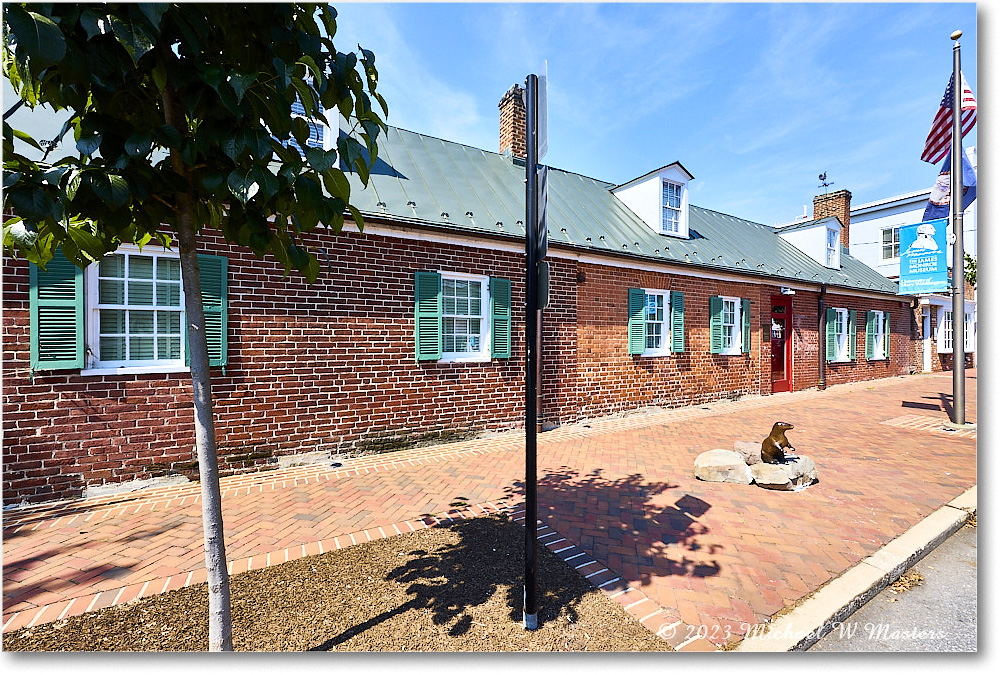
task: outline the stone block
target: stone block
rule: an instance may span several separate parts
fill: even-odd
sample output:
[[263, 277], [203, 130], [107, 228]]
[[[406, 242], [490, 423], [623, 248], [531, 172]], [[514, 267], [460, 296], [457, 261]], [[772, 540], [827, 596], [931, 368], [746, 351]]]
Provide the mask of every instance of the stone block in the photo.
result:
[[760, 442], [746, 441], [740, 440], [734, 442], [734, 451], [740, 454], [743, 458], [746, 464], [753, 465], [761, 463], [761, 453], [762, 447]]
[[783, 490], [797, 490], [802, 489], [810, 485], [818, 479], [818, 470], [813, 460], [808, 457], [801, 456], [779, 464], [760, 463], [749, 467], [754, 481], [759, 486], [766, 489]]
[[750, 467], [745, 463], [741, 455], [734, 451], [719, 449], [715, 449], [701, 453], [694, 462], [694, 474], [697, 479], [712, 482], [725, 482], [749, 485], [751, 481]]

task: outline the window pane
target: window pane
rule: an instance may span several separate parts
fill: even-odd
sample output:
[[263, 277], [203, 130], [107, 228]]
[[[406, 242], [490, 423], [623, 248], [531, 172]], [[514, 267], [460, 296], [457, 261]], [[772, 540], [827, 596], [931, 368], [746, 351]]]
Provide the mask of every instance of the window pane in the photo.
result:
[[99, 358], [103, 361], [120, 361], [125, 360], [125, 337], [109, 337], [101, 336], [99, 349], [100, 353]]
[[99, 277], [105, 277], [124, 278], [124, 256], [119, 254], [103, 257], [99, 264]]
[[165, 312], [161, 311], [157, 313], [157, 332], [161, 334], [180, 334], [181, 323], [180, 319], [181, 315], [179, 312]]
[[99, 279], [98, 284], [98, 300], [99, 304], [103, 304], [124, 305], [124, 281], [116, 280]]
[[125, 331], [125, 310], [100, 310], [100, 334], [123, 334]]
[[131, 310], [128, 314], [129, 333], [133, 334], [137, 333], [150, 334], [154, 333], [153, 326], [153, 311], [145, 311]]
[[156, 277], [160, 280], [171, 280], [176, 281], [180, 280], [180, 271], [179, 260], [170, 258], [158, 258], [156, 268]]
[[153, 282], [137, 281], [130, 281], [128, 285], [128, 305], [153, 305]]
[[153, 258], [149, 256], [134, 256], [129, 256], [128, 267], [129, 278], [138, 279], [153, 279]]
[[154, 340], [153, 336], [131, 336], [129, 339], [129, 355], [128, 360], [132, 361], [143, 360], [150, 360], [154, 359]]
[[180, 337], [159, 337], [157, 340], [158, 349], [157, 358], [162, 359], [180, 359]]
[[646, 348], [651, 350], [661, 348], [662, 342], [662, 323], [647, 323]]
[[156, 302], [157, 306], [161, 306], [180, 307], [180, 285], [175, 283], [156, 283]]

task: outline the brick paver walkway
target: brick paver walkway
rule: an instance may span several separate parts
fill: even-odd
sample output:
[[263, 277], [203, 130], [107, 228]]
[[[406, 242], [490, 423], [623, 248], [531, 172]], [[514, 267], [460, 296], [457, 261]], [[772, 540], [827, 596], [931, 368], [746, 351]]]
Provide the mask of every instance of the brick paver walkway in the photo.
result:
[[[639, 620], [683, 650], [714, 649], [816, 590], [976, 483], [976, 433], [944, 431], [951, 390], [950, 374], [914, 376], [601, 420], [546, 432], [539, 437], [539, 514], [544, 542]], [[439, 519], [506, 509], [523, 520], [523, 435], [509, 435], [344, 461], [344, 467], [312, 466], [222, 479], [227, 553], [233, 573], [433, 524]], [[199, 487], [190, 484], [5, 511], [3, 521], [3, 630], [44, 622], [204, 581]], [[788, 435], [798, 452], [816, 460], [821, 481], [802, 492], [773, 492], [750, 486], [701, 482], [692, 477], [696, 454], [716, 447], [731, 448], [735, 439], [761, 439], [779, 418], [796, 425]], [[976, 421], [976, 371], [968, 371], [966, 418]]]

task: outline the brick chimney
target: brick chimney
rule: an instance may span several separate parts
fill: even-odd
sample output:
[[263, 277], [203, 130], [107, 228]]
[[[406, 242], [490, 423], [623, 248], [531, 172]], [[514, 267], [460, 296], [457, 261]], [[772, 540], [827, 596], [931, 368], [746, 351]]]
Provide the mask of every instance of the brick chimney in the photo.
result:
[[849, 233], [851, 194], [848, 190], [840, 190], [829, 194], [818, 195], [814, 197], [814, 219], [819, 219], [827, 217], [836, 217], [842, 225], [841, 234], [841, 246], [849, 249]]
[[515, 84], [504, 94], [499, 104], [500, 114], [500, 153], [526, 159], [526, 115], [522, 95], [525, 89], [519, 85]]

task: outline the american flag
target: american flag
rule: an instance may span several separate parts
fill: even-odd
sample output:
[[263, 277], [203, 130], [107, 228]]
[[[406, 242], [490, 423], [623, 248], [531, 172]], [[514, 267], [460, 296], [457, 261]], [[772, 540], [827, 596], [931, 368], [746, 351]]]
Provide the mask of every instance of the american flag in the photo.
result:
[[[946, 156], [950, 149], [952, 138], [952, 111], [954, 91], [954, 75], [952, 75], [937, 113], [934, 119], [931, 130], [927, 137], [921, 159], [926, 162], [937, 163]], [[961, 75], [962, 89], [961, 103], [962, 117], [962, 137], [968, 134], [975, 124], [977, 107], [975, 99], [963, 75]]]

